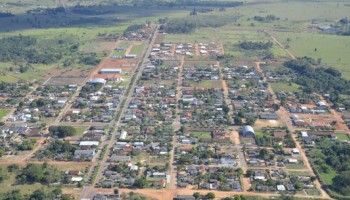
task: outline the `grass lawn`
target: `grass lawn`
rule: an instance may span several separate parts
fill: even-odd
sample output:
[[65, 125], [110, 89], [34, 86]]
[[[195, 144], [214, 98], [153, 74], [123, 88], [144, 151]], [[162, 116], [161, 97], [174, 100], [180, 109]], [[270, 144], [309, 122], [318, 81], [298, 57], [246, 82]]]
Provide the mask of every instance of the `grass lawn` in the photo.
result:
[[134, 54], [138, 56], [141, 56], [143, 52], [145, 45], [143, 42], [142, 44], [134, 45], [131, 50], [130, 53], [130, 54]]
[[211, 139], [211, 133], [209, 132], [190, 132], [190, 136], [193, 137], [200, 139]]
[[0, 109], [0, 120], [2, 120], [2, 118], [6, 116], [10, 111], [11, 110], [4, 109]]
[[255, 131], [255, 135], [258, 137], [261, 137], [265, 135], [269, 135], [268, 134], [261, 131]]
[[293, 92], [300, 91], [299, 87], [301, 87], [298, 84], [292, 83], [290, 86], [289, 83], [279, 82], [276, 83], [269, 83], [272, 89], [276, 92], [282, 92], [280, 91], [289, 92]]
[[348, 142], [349, 138], [348, 134], [344, 133], [336, 133], [337, 138], [340, 140], [347, 140]]
[[301, 163], [293, 164], [289, 163], [286, 163], [285, 165], [287, 169], [304, 169], [305, 167], [305, 165]]
[[199, 82], [190, 81], [192, 82], [189, 84], [193, 87], [200, 88], [222, 88], [222, 84], [221, 81], [211, 80], [203, 80]]
[[320, 195], [320, 191], [317, 189], [305, 189], [305, 191], [308, 195], [317, 196], [315, 195]]
[[88, 127], [74, 127], [75, 131], [76, 129], [76, 134], [74, 135], [81, 135], [85, 132]]
[[332, 183], [332, 179], [337, 175], [336, 171], [332, 170], [331, 169], [329, 173], [324, 173], [320, 171], [320, 173], [319, 173], [321, 178], [326, 185], [331, 185]]

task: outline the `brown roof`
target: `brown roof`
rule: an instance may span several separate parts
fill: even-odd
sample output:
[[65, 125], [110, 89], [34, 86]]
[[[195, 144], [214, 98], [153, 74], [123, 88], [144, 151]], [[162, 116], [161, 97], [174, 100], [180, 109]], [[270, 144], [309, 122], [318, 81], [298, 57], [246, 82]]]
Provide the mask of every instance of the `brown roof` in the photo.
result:
[[279, 138], [284, 138], [286, 136], [286, 132], [284, 131], [275, 131], [274, 133], [274, 137]]

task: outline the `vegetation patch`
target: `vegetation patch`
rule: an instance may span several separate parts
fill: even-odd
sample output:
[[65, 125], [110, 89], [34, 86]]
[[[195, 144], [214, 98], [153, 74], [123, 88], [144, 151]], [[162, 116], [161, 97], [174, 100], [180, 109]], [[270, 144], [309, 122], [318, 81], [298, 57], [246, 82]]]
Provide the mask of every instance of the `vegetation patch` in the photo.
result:
[[211, 137], [212, 137], [210, 132], [190, 132], [190, 136], [193, 137], [200, 139], [211, 139]]
[[4, 109], [0, 109], [0, 120], [2, 120], [2, 118], [6, 116], [10, 111], [11, 110]]
[[299, 87], [301, 87], [297, 84], [293, 83], [277, 82], [278, 83], [269, 83], [269, 84], [274, 91], [277, 92], [296, 92], [300, 91]]

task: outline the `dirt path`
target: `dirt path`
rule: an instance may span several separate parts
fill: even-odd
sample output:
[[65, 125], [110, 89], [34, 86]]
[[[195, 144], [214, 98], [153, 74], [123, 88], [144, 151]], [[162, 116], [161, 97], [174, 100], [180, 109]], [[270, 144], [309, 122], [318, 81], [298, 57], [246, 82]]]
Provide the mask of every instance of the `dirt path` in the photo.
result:
[[174, 43], [171, 50], [171, 56], [175, 56], [176, 49], [176, 45]]
[[125, 50], [125, 55], [129, 55], [131, 51], [134, 46], [133, 43], [132, 45], [128, 45], [130, 46]]
[[[172, 164], [174, 162], [174, 158], [175, 150], [177, 146], [177, 140], [176, 135], [173, 136], [173, 142], [172, 140], [173, 147], [172, 152], [169, 159], [171, 164], [170, 163], [170, 184], [169, 188], [172, 189], [176, 189], [176, 182], [177, 184], [176, 177], [176, 171], [174, 171], [174, 167]], [[184, 57], [182, 57], [179, 64], [178, 81], [177, 85], [179, 86], [177, 88], [176, 101], [179, 101], [181, 97], [182, 91], [181, 92], [182, 80], [182, 71], [184, 63]], [[176, 117], [174, 121], [173, 126], [175, 131], [181, 128], [180, 117], [180, 110], [177, 106], [176, 109]]]
[[224, 46], [225, 45], [221, 44], [221, 49], [222, 55], [225, 55], [225, 51]]
[[200, 56], [199, 45], [197, 44], [194, 45], [195, 49], [195, 54], [196, 56]]
[[[246, 195], [264, 197], [276, 197], [280, 196], [280, 194], [274, 193], [269, 193], [247, 192], [232, 192], [234, 191], [227, 192], [223, 191], [207, 190], [198, 190], [188, 189], [184, 188], [186, 189], [167, 190], [145, 189], [132, 189], [134, 190], [126, 189], [119, 189], [120, 194], [121, 193], [126, 193], [133, 192], [142, 194], [159, 200], [168, 200], [172, 199], [178, 195], [193, 195], [193, 193], [198, 192], [202, 194], [208, 194], [206, 193], [211, 192], [215, 193], [216, 199], [224, 198], [226, 197], [230, 197], [234, 195]], [[319, 199], [319, 197], [314, 197], [306, 195], [300, 194], [295, 194], [294, 197], [304, 198], [311, 199]], [[98, 189], [99, 192], [107, 192], [111, 193], [113, 191], [110, 189]]]
[[284, 48], [284, 50], [292, 59], [296, 59], [296, 57], [286, 48], [281, 44], [283, 43], [281, 43], [272, 35], [266, 32], [264, 33], [266, 33], [271, 37], [276, 44], [278, 44], [278, 46], [280, 46], [283, 50]]

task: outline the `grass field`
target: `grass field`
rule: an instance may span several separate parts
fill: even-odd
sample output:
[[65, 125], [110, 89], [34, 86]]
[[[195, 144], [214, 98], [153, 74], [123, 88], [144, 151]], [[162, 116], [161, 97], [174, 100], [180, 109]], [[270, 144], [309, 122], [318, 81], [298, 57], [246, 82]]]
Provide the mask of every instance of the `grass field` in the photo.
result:
[[81, 135], [86, 131], [87, 127], [74, 127], [75, 131], [76, 129], [76, 134], [74, 135]]
[[0, 109], [0, 120], [1, 122], [2, 118], [6, 116], [10, 111], [11, 110], [4, 109]]
[[145, 43], [141, 43], [141, 44], [134, 45], [131, 50], [130, 53], [130, 54], [134, 54], [138, 56], [142, 55], [145, 45]]
[[191, 87], [198, 88], [222, 88], [222, 84], [221, 81], [209, 80], [203, 80], [199, 82], [190, 82]]
[[300, 91], [299, 87], [301, 87], [298, 84], [292, 83], [290, 86], [289, 83], [279, 82], [275, 83], [269, 83], [269, 84], [274, 91], [277, 92], [283, 92], [281, 91], [288, 92], [293, 92]]
[[261, 136], [267, 135], [267, 134], [261, 131], [255, 131], [255, 135], [258, 137], [263, 137]]
[[[284, 44], [290, 46], [289, 50], [297, 57], [307, 56], [316, 59], [321, 58], [323, 64], [327, 66], [331, 66], [341, 71], [345, 78], [350, 79], [350, 70], [349, 66], [350, 62], [350, 37], [341, 36], [324, 34], [316, 33], [309, 33], [305, 32], [301, 33], [297, 33], [275, 32], [274, 34], [278, 40]], [[287, 42], [288, 37], [292, 41]]]
[[211, 133], [209, 132], [190, 132], [189, 136], [190, 135], [192, 137], [194, 137], [200, 139], [210, 139], [211, 137]]
[[345, 133], [336, 133], [336, 137], [340, 140], [344, 140], [348, 141], [349, 139], [349, 135]]

